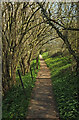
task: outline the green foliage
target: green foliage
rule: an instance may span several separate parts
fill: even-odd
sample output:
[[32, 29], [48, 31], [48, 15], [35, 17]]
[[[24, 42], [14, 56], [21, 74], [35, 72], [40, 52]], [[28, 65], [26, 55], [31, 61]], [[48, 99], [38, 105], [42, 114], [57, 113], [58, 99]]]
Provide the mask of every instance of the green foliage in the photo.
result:
[[53, 87], [54, 92], [56, 100], [58, 107], [61, 120], [79, 120], [78, 104], [77, 95], [77, 86], [78, 88], [77, 82], [79, 78], [79, 76], [76, 76], [74, 71], [74, 73], [71, 72], [71, 63], [72, 59], [71, 61], [70, 57], [63, 57], [57, 56], [59, 57], [51, 58], [47, 58], [47, 56], [45, 60], [51, 71], [51, 75]]
[[[25, 90], [25, 94], [21, 85], [21, 81], [20, 80], [17, 71], [16, 73], [16, 77], [17, 85], [12, 87], [6, 94], [3, 99], [2, 112], [3, 110], [2, 115], [3, 117], [1, 118], [10, 120], [20, 118], [25, 118], [27, 114], [27, 110], [31, 95], [32, 89], [33, 88], [35, 84], [34, 84], [36, 79], [35, 79], [37, 75], [38, 70], [36, 70], [36, 60], [33, 60], [31, 63], [31, 65], [33, 76], [34, 77], [32, 81], [31, 74], [30, 72], [28, 73], [24, 76], [23, 77], [21, 73], [21, 75]], [[34, 65], [35, 67], [35, 72], [34, 69]]]
[[46, 52], [42, 54], [42, 56], [44, 59], [48, 58], [48, 52]]

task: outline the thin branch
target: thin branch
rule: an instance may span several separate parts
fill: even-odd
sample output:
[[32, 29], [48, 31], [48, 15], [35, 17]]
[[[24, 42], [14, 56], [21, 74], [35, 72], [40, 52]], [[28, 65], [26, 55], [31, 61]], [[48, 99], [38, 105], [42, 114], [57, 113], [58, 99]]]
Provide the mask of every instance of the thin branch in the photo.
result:
[[57, 39], [56, 38], [60, 38], [59, 37], [55, 37], [55, 38], [52, 38], [42, 44], [39, 49], [41, 49], [42, 46], [46, 44], [50, 41]]
[[52, 22], [51, 21], [60, 26], [64, 28], [64, 30], [70, 30], [75, 31], [79, 31], [79, 28], [72, 28], [68, 27], [70, 28], [65, 27], [61, 24], [57, 22], [57, 21], [52, 19], [48, 17], [48, 13], [47, 12], [39, 2], [36, 3], [40, 6], [41, 9], [42, 7], [42, 11], [44, 15], [48, 20], [48, 21]]
[[34, 28], [40, 25], [41, 24], [46, 23], [44, 21], [40, 23], [35, 25], [36, 26], [34, 26], [30, 28], [22, 34], [22, 36], [20, 40], [21, 43], [22, 41], [22, 40], [26, 34], [28, 32]]

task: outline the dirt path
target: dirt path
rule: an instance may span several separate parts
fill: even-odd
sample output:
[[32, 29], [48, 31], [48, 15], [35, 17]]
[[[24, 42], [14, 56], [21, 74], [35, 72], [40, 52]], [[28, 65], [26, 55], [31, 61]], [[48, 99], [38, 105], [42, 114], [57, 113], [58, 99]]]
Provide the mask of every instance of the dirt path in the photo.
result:
[[50, 71], [46, 65], [43, 59], [42, 60], [42, 56], [40, 56], [40, 69], [38, 73], [37, 80], [35, 84], [35, 88], [33, 90], [32, 96], [29, 107], [28, 108], [28, 113], [27, 118], [35, 118], [35, 120], [39, 120], [41, 118], [49, 118], [48, 120], [51, 118], [53, 120], [59, 120], [58, 113], [56, 109], [55, 103], [52, 90], [52, 85], [50, 77]]

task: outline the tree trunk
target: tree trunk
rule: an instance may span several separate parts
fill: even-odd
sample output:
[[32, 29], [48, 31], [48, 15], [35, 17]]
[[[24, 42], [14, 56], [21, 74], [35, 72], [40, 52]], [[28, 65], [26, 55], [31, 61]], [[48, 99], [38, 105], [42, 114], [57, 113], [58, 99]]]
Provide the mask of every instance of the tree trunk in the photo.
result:
[[32, 52], [31, 50], [29, 57], [27, 61], [28, 67], [27, 68], [27, 72], [29, 72], [30, 68], [30, 63]]
[[22, 60], [23, 71], [23, 75], [25, 75], [25, 68], [24, 57]]
[[16, 84], [16, 70], [17, 66], [14, 60], [14, 62], [13, 62], [12, 60], [11, 67], [11, 86]]
[[10, 66], [8, 57], [7, 54], [9, 53], [6, 53], [5, 66], [5, 71], [6, 69], [5, 74], [5, 75], [7, 82], [8, 90], [10, 87], [10, 79], [9, 66]]
[[2, 67], [3, 65], [2, 70], [2, 74], [3, 72], [2, 78], [2, 82], [3, 92], [5, 93], [10, 87], [10, 81], [11, 79], [9, 71], [9, 60], [8, 62], [7, 58], [3, 60], [2, 63]]
[[38, 69], [38, 64], [39, 56], [37, 56], [36, 61], [36, 69]]

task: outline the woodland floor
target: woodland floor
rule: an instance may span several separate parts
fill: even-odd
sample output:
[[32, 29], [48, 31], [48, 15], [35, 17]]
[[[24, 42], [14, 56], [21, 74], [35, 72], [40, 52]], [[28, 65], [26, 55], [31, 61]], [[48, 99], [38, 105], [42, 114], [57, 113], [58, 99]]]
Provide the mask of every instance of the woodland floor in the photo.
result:
[[52, 87], [52, 83], [50, 73], [50, 71], [43, 59], [41, 55], [40, 56], [40, 69], [38, 73], [37, 78], [34, 89], [33, 90], [31, 99], [28, 109], [27, 117], [26, 117], [27, 119], [32, 118], [32, 119], [34, 118], [35, 120], [39, 120], [41, 118], [47, 119], [46, 118], [49, 120], [51, 119], [52, 120], [59, 120], [59, 115], [56, 105], [53, 93]]

